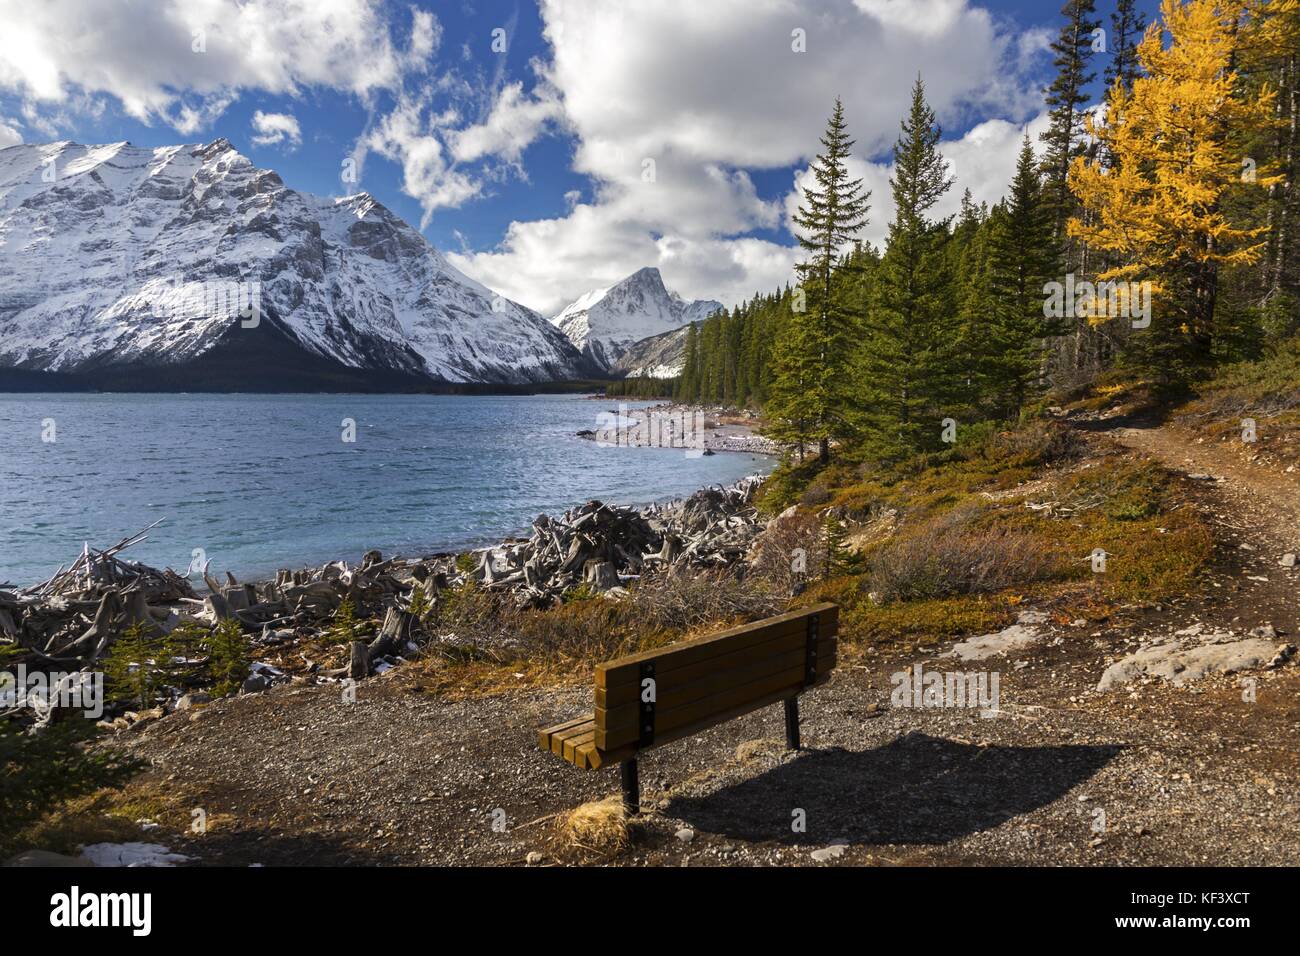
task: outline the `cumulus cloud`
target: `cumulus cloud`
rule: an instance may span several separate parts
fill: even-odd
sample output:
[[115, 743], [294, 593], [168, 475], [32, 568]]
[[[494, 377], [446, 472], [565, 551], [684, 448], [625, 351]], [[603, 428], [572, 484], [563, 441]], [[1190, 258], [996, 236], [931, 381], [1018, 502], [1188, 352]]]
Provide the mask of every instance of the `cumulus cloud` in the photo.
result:
[[448, 255], [453, 262], [491, 287], [550, 316], [587, 289], [611, 284], [646, 265], [658, 265], [668, 286], [689, 298], [708, 297], [733, 302], [750, 297], [758, 289], [773, 289], [790, 277], [797, 251], [779, 243], [751, 237], [729, 238], [702, 230], [659, 231], [637, 218], [628, 218], [626, 204], [577, 203], [565, 217], [512, 223], [498, 250]]
[[24, 141], [22, 135], [13, 122], [3, 117], [0, 117], [0, 148], [8, 146], [20, 144]]
[[518, 163], [524, 149], [537, 139], [547, 124], [562, 116], [562, 106], [555, 90], [546, 85], [530, 94], [525, 94], [522, 82], [512, 82], [503, 86], [485, 120], [481, 123], [450, 132], [448, 136], [453, 156], [460, 162], [471, 162], [490, 155], [499, 156], [512, 163]]
[[999, 198], [1014, 166], [1021, 124], [1042, 104], [1038, 88], [1025, 72], [1042, 49], [1041, 39], [999, 24], [989, 12], [963, 0], [661, 0], [612, 4], [594, 0], [541, 0], [541, 10], [552, 56], [543, 73], [564, 107], [562, 121], [576, 138], [574, 169], [593, 178], [594, 197], [557, 218], [511, 224], [497, 248], [454, 257], [461, 268], [549, 315], [583, 292], [647, 265], [659, 265], [669, 285], [689, 296], [717, 297], [731, 304], [787, 282], [799, 253], [788, 245], [754, 235], [786, 224], [801, 174], [797, 172], [789, 194], [769, 202], [756, 194], [749, 170], [793, 167], [805, 171], [836, 95], [842, 97], [857, 146], [853, 166], [873, 190], [872, 224], [865, 236], [879, 242], [890, 217], [888, 154], [922, 62], [928, 98], [942, 121], [961, 130], [982, 117], [997, 116], [943, 147], [961, 181], [950, 198], [954, 210], [968, 185], [978, 200]]
[[409, 44], [399, 47], [389, 29], [383, 0], [335, 0], [308, 4], [297, 0], [154, 0], [147, 4], [124, 2], [106, 4], [98, 0], [6, 0], [5, 26], [0, 35], [0, 86], [38, 103], [59, 106], [80, 95], [107, 96], [117, 99], [128, 114], [145, 123], [162, 122], [190, 135], [220, 115], [243, 89], [293, 95], [306, 87], [328, 87], [367, 97], [378, 89], [395, 87], [404, 74], [421, 68], [439, 40], [438, 24], [429, 12], [413, 11]]
[[291, 148], [295, 148], [301, 144], [301, 133], [299, 123], [293, 115], [284, 113], [267, 113], [259, 110], [254, 113], [251, 123], [255, 134], [252, 139], [253, 144], [259, 146], [275, 146], [284, 144]]
[[438, 125], [437, 118], [426, 121], [424, 104], [417, 100], [403, 98], [395, 109], [383, 117], [362, 139], [361, 146], [399, 164], [402, 170], [402, 190], [420, 202], [423, 212], [421, 228], [426, 226], [435, 210], [446, 207], [457, 207], [480, 193], [481, 183], [453, 167], [440, 138], [430, 130]]
[[[567, 113], [585, 144], [578, 161], [588, 171], [600, 173], [610, 144], [641, 156], [669, 148], [707, 160], [749, 167], [773, 167], [793, 164], [812, 155], [835, 97], [842, 97], [860, 152], [873, 157], [891, 145], [921, 63], [929, 99], [942, 120], [952, 125], [985, 113], [1024, 114], [1041, 102], [1038, 89], [1020, 73], [1020, 31], [1000, 29], [990, 13], [963, 0], [924, 0], [924, 17], [910, 0], [711, 0], [657, 0], [653, 3], [606, 4], [598, 0], [542, 0], [547, 34], [555, 49], [551, 80], [563, 92]], [[795, 31], [803, 31], [803, 52], [795, 52]]]

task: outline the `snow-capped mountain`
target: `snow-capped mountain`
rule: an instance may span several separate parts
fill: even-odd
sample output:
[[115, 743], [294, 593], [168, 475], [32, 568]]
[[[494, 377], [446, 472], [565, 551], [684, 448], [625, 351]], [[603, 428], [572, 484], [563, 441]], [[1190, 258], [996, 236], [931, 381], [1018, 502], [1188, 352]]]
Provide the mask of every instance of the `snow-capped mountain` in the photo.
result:
[[585, 377], [592, 368], [561, 332], [534, 311], [503, 298], [460, 272], [415, 230], [366, 193], [332, 200], [289, 189], [274, 171], [257, 168], [222, 138], [211, 143], [146, 149], [122, 143], [89, 147], [68, 142], [0, 148], [0, 367], [91, 375], [124, 368], [176, 377], [181, 368], [217, 376], [288, 376], [295, 382], [351, 383], [355, 372], [404, 388], [422, 382], [526, 383]]
[[673, 378], [681, 375], [685, 364], [685, 346], [689, 326], [685, 326], [641, 340], [624, 349], [610, 371], [629, 378], [647, 377], [652, 378]]
[[722, 308], [721, 303], [710, 300], [685, 301], [678, 294], [667, 289], [658, 268], [648, 267], [638, 271], [610, 287], [589, 292], [570, 304], [551, 320], [575, 346], [583, 351], [604, 370], [612, 370], [623, 352], [634, 343], [678, 328], [705, 317]]

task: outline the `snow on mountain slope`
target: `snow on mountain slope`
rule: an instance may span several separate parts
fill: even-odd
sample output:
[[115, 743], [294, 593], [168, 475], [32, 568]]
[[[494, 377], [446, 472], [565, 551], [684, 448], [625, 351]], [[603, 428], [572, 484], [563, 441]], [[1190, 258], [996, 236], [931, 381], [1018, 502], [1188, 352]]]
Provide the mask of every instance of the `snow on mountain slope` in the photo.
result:
[[610, 371], [629, 377], [672, 378], [681, 375], [685, 362], [685, 345], [689, 325], [641, 340], [624, 349]]
[[613, 286], [588, 292], [568, 306], [551, 320], [577, 348], [581, 349], [604, 370], [612, 369], [629, 346], [644, 339], [667, 332], [702, 318], [722, 308], [722, 304], [711, 300], [686, 301], [666, 288], [658, 268], [648, 267], [634, 273]]
[[528, 383], [586, 376], [591, 367], [557, 329], [532, 310], [499, 296], [454, 268], [425, 238], [366, 193], [334, 201], [289, 189], [275, 172], [255, 167], [221, 138], [209, 144], [143, 149], [123, 143], [89, 147], [67, 142], [0, 149], [0, 366], [71, 373], [112, 366], [177, 366], [203, 356], [217, 346], [256, 349], [264, 339], [247, 333], [262, 321], [278, 327], [306, 357], [356, 369], [450, 382]]

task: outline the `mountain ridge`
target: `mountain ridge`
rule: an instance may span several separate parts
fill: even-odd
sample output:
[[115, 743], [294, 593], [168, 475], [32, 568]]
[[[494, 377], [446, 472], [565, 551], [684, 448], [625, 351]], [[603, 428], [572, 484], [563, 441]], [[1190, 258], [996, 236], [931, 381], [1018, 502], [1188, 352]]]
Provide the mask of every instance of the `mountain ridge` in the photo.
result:
[[[301, 389], [313, 385], [382, 389], [387, 378], [398, 390], [439, 385], [497, 384], [511, 386], [590, 378], [598, 370], [547, 319], [459, 272], [432, 244], [367, 192], [332, 199], [290, 189], [275, 171], [256, 167], [223, 137], [209, 143], [143, 148], [125, 142], [97, 145], [71, 143], [21, 144], [0, 150], [0, 368], [30, 373], [50, 373], [117, 388], [121, 379], [146, 387], [158, 379], [175, 379], [221, 344], [231, 354], [222, 362], [211, 362], [194, 387], [242, 391], [258, 385], [240, 374], [240, 352], [263, 377], [277, 375], [277, 366], [259, 361], [254, 349], [275, 341], [281, 372]], [[264, 324], [271, 335], [246, 334]]]

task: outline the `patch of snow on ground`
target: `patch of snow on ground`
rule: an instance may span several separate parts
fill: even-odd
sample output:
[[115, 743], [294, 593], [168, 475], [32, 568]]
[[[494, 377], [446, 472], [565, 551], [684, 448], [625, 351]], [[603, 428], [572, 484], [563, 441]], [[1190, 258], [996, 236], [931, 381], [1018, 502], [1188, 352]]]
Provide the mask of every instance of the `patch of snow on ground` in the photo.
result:
[[82, 848], [80, 856], [98, 867], [171, 867], [190, 860], [188, 856], [170, 851], [167, 847], [151, 843], [130, 842], [126, 843], [101, 843], [89, 845]]

